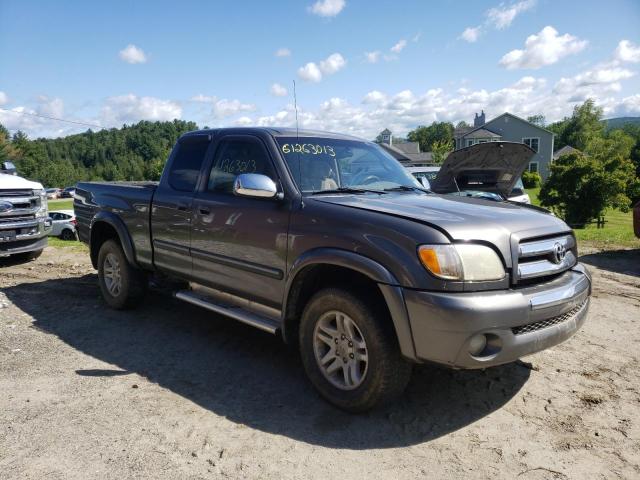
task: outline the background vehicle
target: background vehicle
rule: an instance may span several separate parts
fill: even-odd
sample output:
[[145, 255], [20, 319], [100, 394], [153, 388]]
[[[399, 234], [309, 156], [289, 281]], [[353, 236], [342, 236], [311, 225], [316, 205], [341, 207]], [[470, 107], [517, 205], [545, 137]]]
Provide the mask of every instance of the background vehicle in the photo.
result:
[[[333, 404], [350, 411], [362, 411], [400, 395], [410, 378], [411, 363], [434, 362], [457, 368], [483, 368], [512, 361], [564, 341], [579, 329], [587, 315], [591, 284], [587, 270], [577, 262], [577, 245], [571, 229], [560, 219], [531, 207], [426, 192], [400, 163], [374, 143], [340, 135], [290, 129], [240, 128], [190, 132], [181, 137], [170, 155], [159, 183], [79, 183], [74, 202], [80, 239], [88, 244], [105, 303], [116, 309], [132, 307], [142, 301], [149, 277], [178, 279], [174, 297], [254, 326], [298, 345], [306, 373], [320, 394]], [[455, 166], [444, 164], [432, 188], [448, 192], [452, 183], [509, 193], [534, 152], [522, 143], [492, 142], [463, 149]]]
[[0, 258], [12, 255], [19, 256], [26, 260], [38, 257], [47, 244], [47, 236], [51, 228], [51, 221], [48, 217], [46, 192], [40, 183], [30, 181], [18, 176], [14, 165], [10, 162], [3, 162], [0, 167]]
[[62, 198], [73, 198], [75, 194], [76, 188], [77, 187], [67, 187], [62, 190], [62, 191], [59, 197]]
[[[441, 167], [407, 167], [407, 169], [425, 188], [429, 189], [431, 184], [436, 178]], [[508, 197], [508, 200], [527, 204], [531, 203], [529, 195], [525, 191], [521, 178], [518, 179]], [[476, 190], [465, 190], [460, 192], [450, 192], [453, 194], [476, 198], [481, 198], [489, 200], [499, 201], [503, 200], [503, 197], [494, 193]]]
[[73, 210], [58, 210], [49, 212], [49, 215], [52, 221], [52, 228], [49, 235], [59, 237], [64, 240], [75, 240], [77, 236], [76, 229], [77, 221]]
[[46, 189], [47, 199], [58, 199], [61, 193], [61, 189], [57, 188], [48, 188]]

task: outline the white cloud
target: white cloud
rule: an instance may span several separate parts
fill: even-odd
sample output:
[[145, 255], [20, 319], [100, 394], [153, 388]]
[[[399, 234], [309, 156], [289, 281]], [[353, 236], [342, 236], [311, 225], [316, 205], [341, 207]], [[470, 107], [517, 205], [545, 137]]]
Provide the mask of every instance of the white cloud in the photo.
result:
[[376, 90], [375, 90], [368, 93], [367, 93], [362, 101], [362, 103], [367, 104], [379, 104], [384, 102], [387, 98], [387, 96], [381, 92]]
[[516, 49], [511, 51], [504, 55], [500, 61], [500, 65], [508, 69], [536, 69], [556, 63], [562, 58], [569, 55], [575, 54], [583, 50], [589, 43], [585, 40], [581, 40], [574, 36], [567, 34], [559, 36], [557, 30], [550, 26], [546, 26], [537, 34], [530, 35], [526, 40], [524, 49]]
[[2, 91], [0, 91], [0, 106], [7, 104], [9, 101], [9, 99], [6, 93]]
[[180, 104], [175, 101], [156, 98], [147, 96], [139, 97], [133, 94], [108, 97], [101, 110], [101, 123], [106, 126], [119, 126], [125, 123], [134, 123], [142, 120], [165, 121], [182, 118], [182, 108]]
[[332, 75], [345, 67], [347, 62], [340, 53], [334, 53], [317, 64], [314, 62], [310, 62], [298, 69], [298, 76], [303, 80], [316, 83], [321, 81], [324, 75]]
[[343, 56], [339, 53], [333, 53], [326, 59], [320, 62], [320, 69], [324, 75], [329, 75], [334, 74], [346, 66], [346, 61]]
[[503, 29], [509, 27], [517, 15], [534, 7], [536, 3], [536, 0], [522, 0], [522, 1], [509, 5], [501, 4], [497, 7], [492, 8], [486, 12], [487, 22], [497, 29]]
[[273, 83], [270, 90], [271, 94], [278, 97], [282, 97], [287, 96], [288, 92], [287, 88], [278, 83]]
[[404, 39], [403, 39], [399, 41], [389, 50], [395, 53], [399, 53], [406, 47], [407, 43], [408, 42]]
[[194, 96], [189, 99], [194, 102], [203, 103], [212, 103], [216, 101], [218, 97], [212, 96], [208, 96], [203, 94], [199, 94]]
[[380, 51], [375, 51], [371, 52], [365, 52], [365, 60], [369, 63], [376, 63], [379, 61], [381, 53]]
[[253, 104], [243, 103], [236, 99], [230, 100], [226, 99], [222, 99], [217, 101], [213, 105], [213, 115], [217, 118], [223, 118], [232, 116], [241, 112], [250, 112], [256, 110], [256, 106]]
[[322, 73], [318, 67], [315, 62], [308, 62], [305, 66], [298, 69], [298, 76], [302, 79], [306, 81], [315, 82], [320, 82], [322, 79]]
[[640, 46], [634, 44], [628, 40], [623, 40], [619, 42], [619, 43], [614, 53], [615, 60], [622, 62], [627, 62], [636, 63], [640, 62]]
[[337, 15], [342, 11], [346, 4], [345, 0], [318, 0], [311, 6], [307, 9], [312, 13], [319, 16], [326, 17], [333, 17]]
[[128, 44], [124, 49], [119, 52], [119, 57], [124, 61], [131, 64], [146, 63], [147, 61], [147, 57], [144, 51], [133, 44]]
[[636, 94], [624, 98], [614, 107], [614, 111], [619, 115], [636, 115], [640, 114], [640, 94]]
[[249, 117], [245, 116], [242, 116], [235, 121], [234, 124], [240, 126], [250, 126], [253, 124], [253, 120]]
[[291, 56], [291, 52], [290, 49], [286, 48], [280, 48], [275, 52], [275, 56], [278, 57], [287, 57]]
[[477, 41], [481, 33], [481, 28], [482, 27], [479, 26], [475, 27], [469, 27], [464, 30], [460, 36], [460, 38], [470, 43], [473, 43]]

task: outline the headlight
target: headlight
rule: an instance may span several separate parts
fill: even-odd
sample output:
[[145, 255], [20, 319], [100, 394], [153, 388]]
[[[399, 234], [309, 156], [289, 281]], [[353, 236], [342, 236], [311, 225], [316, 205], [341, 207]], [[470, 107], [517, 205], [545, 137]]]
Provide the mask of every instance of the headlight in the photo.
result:
[[35, 214], [37, 218], [46, 217], [48, 216], [48, 207], [46, 191], [45, 190], [41, 190], [37, 192], [40, 196], [40, 206], [36, 212], [36, 214]]
[[505, 277], [505, 271], [501, 261], [495, 251], [486, 246], [474, 244], [456, 244], [454, 245], [423, 245], [418, 248], [418, 255], [424, 267], [436, 277], [448, 280], [481, 281], [499, 280]]

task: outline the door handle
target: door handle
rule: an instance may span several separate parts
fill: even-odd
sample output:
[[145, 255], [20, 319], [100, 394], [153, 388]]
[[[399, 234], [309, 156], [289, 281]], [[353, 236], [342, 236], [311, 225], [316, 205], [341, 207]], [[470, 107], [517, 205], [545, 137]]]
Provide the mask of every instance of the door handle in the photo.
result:
[[211, 211], [208, 207], [200, 206], [199, 209], [199, 213], [202, 215], [210, 215]]

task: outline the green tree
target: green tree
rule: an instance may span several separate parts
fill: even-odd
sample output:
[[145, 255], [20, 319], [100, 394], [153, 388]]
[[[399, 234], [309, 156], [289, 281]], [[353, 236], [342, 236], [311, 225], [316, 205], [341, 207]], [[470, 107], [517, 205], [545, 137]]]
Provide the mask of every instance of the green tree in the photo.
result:
[[442, 164], [449, 154], [453, 149], [454, 144], [453, 140], [436, 140], [433, 144], [431, 149], [432, 153], [432, 158], [434, 162], [439, 165]]
[[429, 126], [419, 126], [414, 130], [410, 131], [407, 137], [410, 141], [419, 142], [421, 151], [426, 152], [432, 151], [434, 143], [438, 141], [451, 142], [453, 139], [454, 128], [452, 123], [448, 122], [434, 122]]
[[539, 197], [543, 206], [550, 207], [569, 224], [575, 227], [581, 227], [604, 213], [607, 208], [612, 208], [628, 211], [631, 204], [631, 196], [638, 193], [640, 189], [640, 182], [635, 174], [635, 166], [629, 157], [633, 143], [633, 139], [621, 131], [608, 137], [598, 136], [592, 137], [585, 147], [585, 153], [574, 153], [562, 156], [551, 165], [551, 175], [542, 187]]
[[569, 145], [580, 150], [584, 151], [592, 139], [602, 136], [604, 132], [604, 125], [602, 121], [602, 117], [603, 113], [602, 108], [598, 107], [592, 99], [588, 99], [581, 106], [575, 106], [571, 117], [566, 118], [562, 121], [551, 124], [548, 128], [556, 134], [555, 145], [556, 149]]

